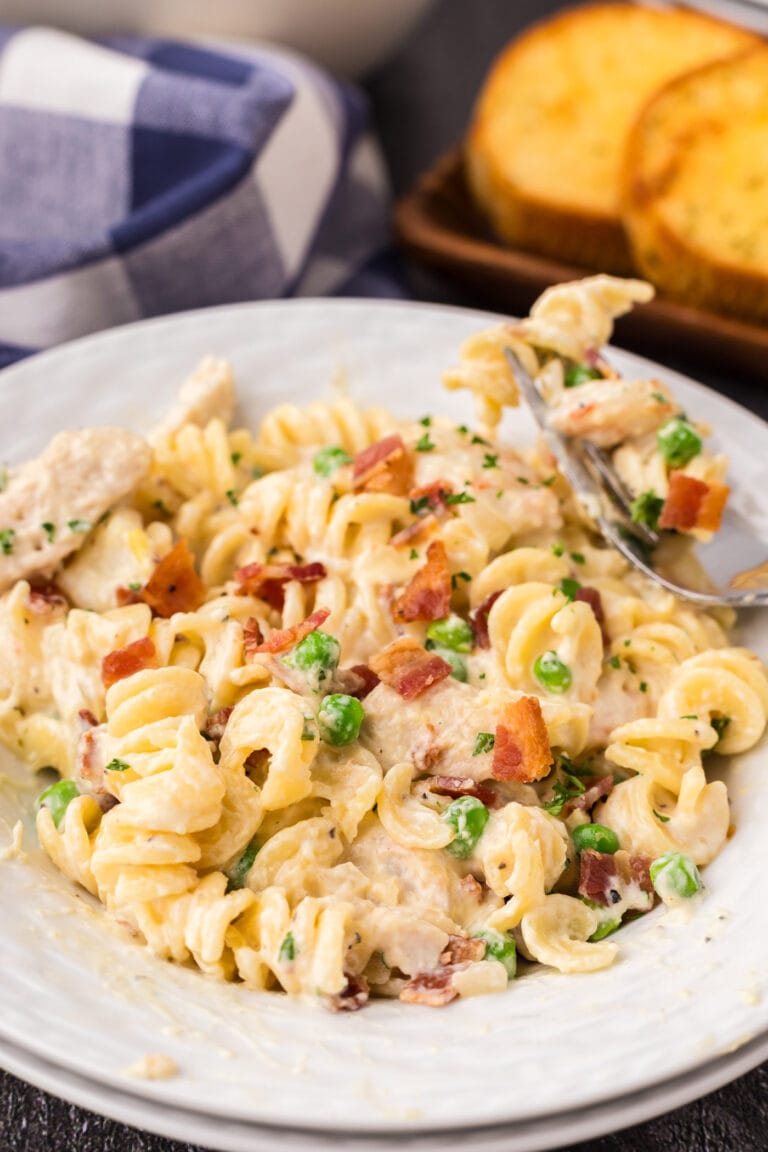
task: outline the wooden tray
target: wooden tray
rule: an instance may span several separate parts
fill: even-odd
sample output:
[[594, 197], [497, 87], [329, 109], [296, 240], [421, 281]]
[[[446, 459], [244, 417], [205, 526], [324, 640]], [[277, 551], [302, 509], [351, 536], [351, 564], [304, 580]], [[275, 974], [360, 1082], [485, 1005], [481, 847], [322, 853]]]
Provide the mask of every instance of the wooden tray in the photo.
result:
[[[549, 285], [589, 275], [589, 271], [504, 246], [492, 237], [483, 216], [472, 201], [464, 179], [460, 151], [456, 150], [443, 157], [395, 207], [395, 229], [398, 240], [411, 257], [445, 273], [471, 290], [477, 302], [508, 314], [525, 315], [538, 295]], [[768, 328], [658, 298], [646, 305], [639, 306], [617, 322], [617, 343], [647, 355], [712, 369], [718, 367], [768, 384]]]

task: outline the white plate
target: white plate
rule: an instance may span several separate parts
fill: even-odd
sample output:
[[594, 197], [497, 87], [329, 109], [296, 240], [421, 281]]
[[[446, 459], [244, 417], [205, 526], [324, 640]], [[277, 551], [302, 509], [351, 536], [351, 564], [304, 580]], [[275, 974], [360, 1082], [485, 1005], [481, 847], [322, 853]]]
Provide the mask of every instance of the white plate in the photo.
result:
[[[531, 1150], [582, 1138], [647, 1118], [727, 1081], [768, 1057], [768, 905], [759, 892], [768, 869], [768, 790], [763, 786], [765, 748], [731, 765], [728, 776], [737, 833], [706, 872], [707, 896], [684, 923], [658, 910], [621, 931], [621, 959], [605, 973], [565, 976], [543, 969], [511, 985], [508, 994], [464, 1001], [440, 1011], [386, 1002], [374, 1003], [360, 1014], [334, 1015], [277, 996], [254, 993], [157, 960], [109, 923], [88, 895], [75, 892], [39, 853], [29, 812], [35, 784], [21, 796], [0, 778], [0, 846], [20, 812], [24, 816], [28, 861], [0, 863], [0, 1064], [54, 1092], [139, 1127], [228, 1150], [274, 1147], [276, 1125], [285, 1147], [397, 1147]], [[306, 301], [240, 305], [140, 324], [80, 341], [5, 371], [0, 378], [0, 419], [6, 459], [21, 459], [38, 451], [57, 428], [118, 423], [143, 431], [168, 407], [180, 378], [209, 350], [232, 358], [242, 392], [241, 417], [251, 420], [279, 398], [307, 402], [342, 378], [353, 397], [415, 416], [438, 410], [471, 420], [468, 397], [443, 393], [439, 381], [464, 336], [488, 324], [487, 314], [399, 303]], [[716, 427], [718, 445], [730, 449], [737, 500], [745, 508], [768, 490], [768, 434], [763, 423], [730, 402], [682, 378], [617, 351], [612, 359], [622, 371], [667, 377], [684, 406]], [[132, 1081], [124, 1070], [142, 1056], [159, 1051], [175, 1059], [181, 1074], [167, 1081]], [[745, 618], [747, 642], [768, 657], [768, 620], [763, 612]], [[25, 774], [8, 760], [2, 768], [20, 782]], [[533, 433], [524, 413], [517, 428]]]

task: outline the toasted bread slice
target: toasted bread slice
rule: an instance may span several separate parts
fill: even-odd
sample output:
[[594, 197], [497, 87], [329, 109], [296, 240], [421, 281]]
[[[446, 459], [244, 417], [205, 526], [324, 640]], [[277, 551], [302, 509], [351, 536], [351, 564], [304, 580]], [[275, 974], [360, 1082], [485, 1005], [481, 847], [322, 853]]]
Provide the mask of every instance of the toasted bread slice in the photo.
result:
[[599, 270], [626, 273], [633, 268], [619, 210], [621, 163], [627, 134], [642, 107], [654, 91], [679, 74], [708, 61], [728, 56], [761, 42], [749, 32], [688, 10], [648, 8], [630, 3], [597, 3], [573, 8], [535, 26], [513, 41], [496, 61], [480, 95], [466, 145], [467, 176], [476, 199], [489, 216], [499, 236], [517, 246]]
[[649, 102], [630, 136], [625, 159], [623, 196], [626, 222], [637, 266], [666, 294], [692, 304], [768, 323], [768, 46], [697, 70], [669, 84]]

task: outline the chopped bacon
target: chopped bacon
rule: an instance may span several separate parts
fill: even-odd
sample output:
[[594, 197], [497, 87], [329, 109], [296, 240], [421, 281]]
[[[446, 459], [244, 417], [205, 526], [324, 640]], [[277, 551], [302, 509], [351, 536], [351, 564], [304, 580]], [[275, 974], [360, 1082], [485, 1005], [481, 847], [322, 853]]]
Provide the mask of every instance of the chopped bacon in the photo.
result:
[[427, 652], [411, 637], [405, 636], [394, 642], [370, 660], [370, 666], [383, 682], [392, 688], [405, 700], [414, 700], [434, 684], [451, 675], [452, 670], [451, 665], [435, 654]]
[[68, 602], [65, 596], [55, 584], [49, 583], [43, 586], [34, 586], [30, 588], [29, 599], [29, 607], [36, 615], [52, 615], [68, 608]]
[[115, 594], [118, 608], [143, 602], [141, 589], [129, 588], [122, 586], [117, 586]]
[[397, 548], [412, 544], [419, 539], [426, 538], [437, 524], [437, 519], [432, 513], [420, 518], [398, 532], [391, 538], [390, 544]]
[[486, 940], [459, 935], [449, 934], [448, 946], [440, 957], [440, 964], [447, 966], [479, 961], [483, 959], [486, 953], [487, 945]]
[[203, 730], [204, 736], [215, 743], [219, 743], [223, 737], [226, 726], [234, 707], [230, 706], [220, 709], [209, 717]]
[[122, 648], [114, 650], [106, 655], [102, 660], [101, 671], [102, 679], [105, 689], [109, 689], [113, 684], [142, 670], [149, 668], [157, 667], [157, 660], [155, 646], [150, 637], [143, 637]]
[[380, 681], [378, 675], [366, 665], [361, 664], [340, 670], [339, 677], [343, 682], [346, 694], [353, 696], [360, 700], [364, 699]]
[[246, 661], [254, 654], [262, 650], [261, 646], [264, 638], [259, 622], [256, 618], [251, 616], [246, 621], [243, 627], [243, 642]]
[[253, 595], [263, 600], [278, 611], [282, 610], [284, 603], [284, 586], [287, 582], [312, 583], [324, 579], [327, 574], [325, 566], [318, 561], [305, 564], [269, 564], [253, 563], [240, 568], [234, 573], [234, 579], [237, 584], [236, 595]]
[[104, 725], [93, 728], [89, 728], [81, 733], [77, 741], [75, 775], [82, 782], [87, 784], [92, 792], [97, 793], [104, 792], [104, 768], [105, 764], [103, 743], [100, 738], [105, 730]]
[[621, 898], [619, 873], [617, 860], [613, 854], [599, 852], [592, 849], [586, 849], [581, 852], [580, 863], [580, 875], [578, 891], [580, 895], [596, 904], [607, 907], [620, 902]]
[[250, 656], [254, 654], [263, 652], [274, 653], [286, 651], [297, 644], [308, 635], [320, 627], [330, 615], [330, 610], [326, 608], [321, 608], [312, 613], [309, 617], [297, 624], [285, 629], [274, 629], [265, 641], [253, 647], [247, 654]]
[[190, 612], [195, 610], [203, 603], [205, 596], [205, 587], [195, 569], [193, 556], [185, 541], [181, 540], [174, 547], [156, 566], [149, 580], [140, 593], [141, 599], [148, 604], [155, 614], [167, 619], [178, 612]]
[[395, 599], [392, 610], [393, 617], [397, 622], [433, 621], [446, 617], [450, 611], [451, 587], [451, 575], [444, 543], [440, 540], [431, 542], [428, 548], [426, 564], [418, 570], [401, 594]]
[[474, 629], [477, 646], [487, 650], [490, 646], [490, 640], [488, 628], [488, 619], [490, 611], [496, 601], [502, 595], [502, 589], [492, 593], [483, 600], [480, 605], [470, 613], [470, 621]]
[[607, 775], [600, 777], [584, 777], [585, 791], [581, 794], [567, 800], [562, 810], [563, 817], [577, 808], [588, 812], [599, 800], [608, 796], [614, 787], [614, 779], [612, 775]]
[[466, 894], [480, 902], [483, 897], [483, 886], [473, 875], [469, 874], [460, 881], [459, 886]]
[[491, 788], [468, 778], [436, 775], [426, 782], [430, 790], [440, 795], [446, 795], [456, 798], [467, 795], [472, 796], [479, 800], [489, 808], [496, 808], [500, 806], [500, 800], [495, 791]]
[[514, 702], [505, 704], [495, 731], [492, 767], [492, 776], [496, 779], [528, 783], [543, 778], [550, 769], [553, 759], [547, 731], [538, 697], [523, 696]]
[[652, 857], [645, 855], [630, 855], [629, 860], [629, 867], [632, 880], [645, 892], [654, 895], [655, 893], [650, 873], [650, 868], [652, 861]]
[[438, 518], [445, 517], [451, 510], [451, 506], [446, 499], [454, 493], [453, 486], [447, 481], [439, 479], [428, 484], [416, 487], [410, 490], [408, 495], [411, 502], [418, 512], [426, 508]]
[[80, 709], [78, 712], [78, 718], [81, 724], [83, 731], [90, 727], [94, 727], [98, 725], [99, 721], [91, 710], [87, 709]]
[[384, 438], [356, 454], [353, 463], [353, 486], [356, 491], [380, 492], [403, 496], [407, 494], [412, 482], [413, 468], [413, 456], [407, 449], [400, 435], [395, 434]]
[[600, 627], [602, 639], [606, 646], [609, 642], [609, 638], [605, 626], [605, 615], [600, 592], [596, 588], [589, 586], [582, 586], [575, 593], [574, 599], [588, 604], [592, 611], [596, 621]]
[[674, 470], [670, 473], [668, 494], [659, 519], [659, 528], [664, 529], [676, 529], [682, 531], [697, 529], [716, 532], [720, 527], [722, 516], [730, 490], [727, 486], [717, 483], [708, 484], [679, 470]]
[[459, 995], [452, 983], [452, 978], [456, 968], [452, 966], [437, 968], [433, 971], [418, 973], [404, 986], [400, 993], [400, 1000], [410, 1003], [418, 1003], [433, 1007], [440, 1007], [449, 1003]]
[[366, 978], [362, 975], [353, 976], [345, 973], [347, 977], [347, 984], [341, 992], [328, 998], [328, 1006], [333, 1011], [357, 1011], [365, 1006], [369, 998], [369, 987]]

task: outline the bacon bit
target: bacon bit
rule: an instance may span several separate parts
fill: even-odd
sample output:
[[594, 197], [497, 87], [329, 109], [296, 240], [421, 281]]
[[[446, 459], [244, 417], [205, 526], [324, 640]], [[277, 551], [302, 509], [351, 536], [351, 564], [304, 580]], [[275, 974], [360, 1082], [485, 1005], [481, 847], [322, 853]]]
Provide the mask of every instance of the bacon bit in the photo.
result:
[[407, 586], [394, 602], [392, 609], [392, 616], [397, 622], [431, 621], [445, 618], [450, 613], [451, 585], [451, 576], [444, 544], [440, 540], [431, 542], [427, 550], [427, 563], [417, 571]]
[[476, 609], [470, 613], [470, 621], [474, 629], [477, 646], [486, 650], [490, 648], [490, 640], [488, 628], [488, 619], [490, 611], [496, 601], [503, 594], [501, 589], [486, 597]]
[[229, 718], [233, 710], [232, 705], [219, 710], [210, 716], [207, 721], [203, 730], [203, 735], [213, 742], [218, 744], [222, 738]]
[[274, 629], [265, 641], [254, 646], [247, 652], [248, 656], [263, 652], [275, 653], [286, 651], [297, 644], [308, 635], [320, 627], [330, 615], [330, 610], [326, 608], [321, 608], [312, 613], [308, 618], [295, 625], [285, 629]]
[[479, 800], [489, 808], [499, 808], [502, 802], [494, 790], [469, 778], [437, 775], [426, 782], [429, 789], [439, 795], [446, 795], [456, 798], [467, 795], [472, 796]]
[[383, 682], [394, 689], [403, 699], [410, 700], [415, 699], [433, 685], [451, 675], [452, 669], [448, 663], [434, 653], [427, 653], [411, 636], [404, 636], [388, 646], [370, 660], [370, 666]]
[[203, 603], [205, 596], [205, 587], [195, 569], [193, 556], [185, 541], [181, 540], [174, 547], [156, 566], [149, 580], [140, 593], [141, 599], [148, 604], [155, 614], [167, 619], [178, 612], [190, 612], [195, 610]]
[[618, 864], [613, 854], [602, 853], [592, 849], [585, 849], [580, 856], [580, 875], [578, 891], [581, 896], [601, 906], [608, 907], [620, 901]]
[[269, 564], [253, 563], [240, 568], [234, 573], [234, 579], [237, 584], [236, 594], [241, 596], [248, 595], [255, 596], [263, 600], [276, 610], [281, 611], [284, 605], [284, 585], [291, 580], [301, 583], [313, 583], [325, 578], [327, 574], [325, 566], [319, 562], [312, 562], [307, 564]]
[[408, 494], [409, 498], [414, 505], [426, 508], [438, 518], [443, 518], [453, 512], [446, 498], [454, 494], [453, 486], [447, 481], [439, 479], [428, 484], [412, 488]]
[[446, 966], [468, 963], [482, 960], [486, 954], [487, 944], [485, 940], [458, 935], [449, 934], [448, 946], [440, 957], [440, 964]]
[[82, 709], [78, 711], [78, 717], [84, 730], [90, 727], [95, 727], [98, 725], [99, 721], [91, 710], [87, 709]]
[[459, 887], [470, 897], [476, 899], [478, 903], [482, 900], [483, 894], [483, 886], [475, 877], [470, 874], [460, 880]]
[[105, 690], [109, 689], [113, 684], [142, 670], [158, 666], [155, 647], [150, 637], [143, 637], [122, 648], [112, 651], [103, 658], [101, 668], [102, 679]]
[[[81, 780], [87, 782], [95, 793], [104, 792], [104, 758], [98, 731], [90, 728], [80, 734], [76, 749], [76, 764], [75, 775]], [[99, 731], [103, 734], [105, 728], [101, 725]]]
[[347, 984], [341, 992], [328, 998], [328, 1006], [333, 1011], [356, 1011], [364, 1007], [369, 998], [369, 984], [363, 975], [352, 976], [345, 973], [347, 977]]
[[43, 586], [32, 586], [29, 595], [29, 606], [31, 611], [38, 615], [49, 615], [57, 613], [68, 608], [68, 600], [55, 584], [50, 583]]
[[264, 638], [258, 620], [251, 616], [246, 621], [243, 627], [243, 642], [246, 661], [254, 654], [262, 650], [260, 646], [262, 645]]
[[353, 463], [353, 486], [356, 491], [379, 492], [405, 496], [411, 486], [414, 466], [412, 454], [408, 451], [400, 435], [388, 436], [356, 454]]
[[458, 997], [458, 991], [453, 987], [452, 978], [455, 971], [465, 965], [441, 967], [429, 972], [418, 973], [404, 986], [400, 993], [400, 1000], [409, 1003], [418, 1003], [433, 1007], [442, 1007]]
[[651, 856], [641, 855], [631, 855], [629, 858], [629, 867], [632, 880], [644, 891], [655, 896], [655, 891], [650, 874], [650, 868], [652, 861]]
[[380, 681], [378, 675], [366, 665], [362, 664], [340, 670], [339, 677], [343, 682], [346, 693], [360, 700], [364, 699]]
[[600, 627], [601, 634], [604, 645], [608, 644], [610, 639], [605, 628], [605, 615], [600, 592], [598, 589], [590, 586], [583, 586], [576, 591], [574, 598], [576, 600], [588, 604], [592, 611], [596, 621]]
[[612, 775], [607, 775], [602, 777], [585, 777], [584, 781], [586, 788], [585, 792], [566, 801], [562, 810], [563, 817], [576, 809], [588, 811], [601, 799], [608, 796], [614, 787], [614, 779]]
[[512, 703], [505, 704], [499, 721], [496, 726], [492, 766], [492, 775], [494, 779], [529, 783], [543, 778], [550, 769], [553, 759], [546, 727], [538, 698], [531, 696], [523, 696]]
[[143, 598], [140, 590], [130, 589], [124, 586], [117, 586], [115, 595], [117, 606], [121, 607], [138, 604], [143, 602]]
[[669, 477], [669, 491], [659, 519], [659, 527], [663, 529], [676, 529], [682, 531], [697, 529], [716, 532], [720, 527], [722, 516], [730, 489], [725, 485], [717, 483], [708, 484], [679, 470], [673, 470]]
[[438, 522], [436, 517], [430, 513], [414, 522], [401, 530], [390, 539], [390, 544], [397, 548], [412, 545], [415, 541], [427, 537], [436, 526]]

